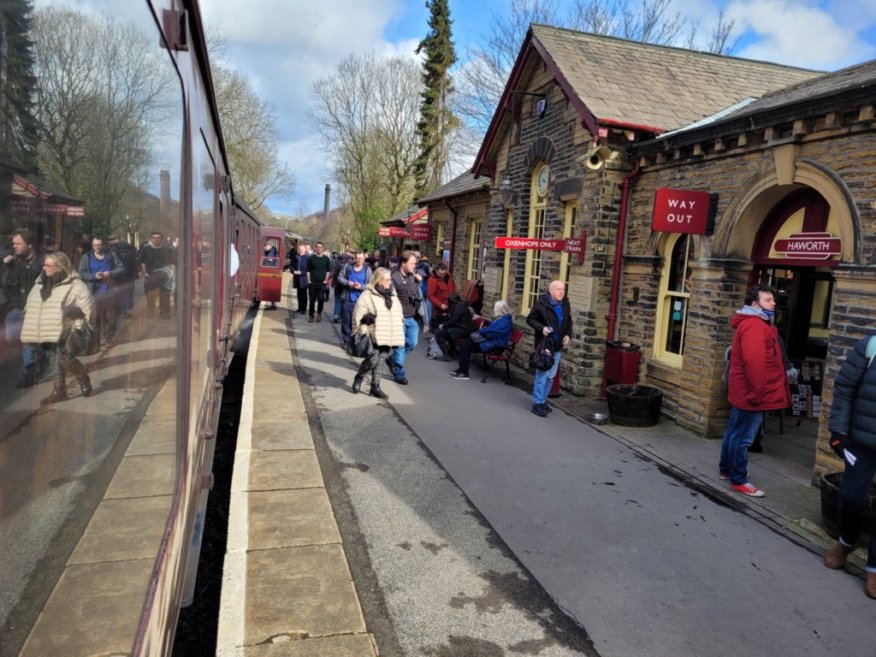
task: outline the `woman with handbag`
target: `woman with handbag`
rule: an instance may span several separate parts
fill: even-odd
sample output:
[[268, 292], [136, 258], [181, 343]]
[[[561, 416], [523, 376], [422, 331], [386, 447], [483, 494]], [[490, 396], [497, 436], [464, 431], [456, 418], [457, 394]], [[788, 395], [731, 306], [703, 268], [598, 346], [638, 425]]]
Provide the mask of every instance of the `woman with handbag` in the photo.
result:
[[66, 400], [66, 376], [68, 371], [76, 376], [83, 396], [90, 396], [92, 389], [90, 379], [78, 356], [86, 354], [91, 336], [91, 320], [94, 314], [93, 297], [64, 253], [57, 252], [45, 255], [42, 273], [28, 296], [22, 333], [22, 342], [39, 344], [45, 353], [56, 354], [57, 365], [54, 388], [51, 394], [40, 402], [44, 405]]
[[370, 395], [382, 399], [389, 397], [380, 389], [380, 363], [389, 356], [391, 349], [405, 345], [404, 326], [404, 319], [399, 299], [392, 285], [390, 269], [378, 268], [374, 273], [371, 281], [356, 302], [353, 312], [351, 341], [362, 340], [358, 336], [363, 333], [370, 336], [373, 348], [360, 365], [352, 385], [353, 392], [358, 393], [366, 374], [371, 372], [371, 382]]
[[506, 347], [510, 343], [513, 324], [513, 311], [507, 302], [503, 300], [497, 300], [494, 305], [493, 311], [494, 319], [489, 324], [470, 334], [468, 338], [464, 340], [460, 346], [459, 359], [459, 367], [451, 373], [451, 377], [457, 380], [468, 380], [471, 356], [472, 352], [487, 353], [494, 349]]

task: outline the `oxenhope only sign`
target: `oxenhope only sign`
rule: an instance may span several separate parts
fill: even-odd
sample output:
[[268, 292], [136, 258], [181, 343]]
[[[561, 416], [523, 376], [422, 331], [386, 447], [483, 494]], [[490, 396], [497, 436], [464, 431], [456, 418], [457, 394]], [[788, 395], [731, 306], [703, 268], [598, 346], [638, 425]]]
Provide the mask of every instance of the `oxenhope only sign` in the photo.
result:
[[496, 249], [543, 250], [565, 252], [578, 255], [578, 264], [583, 264], [586, 239], [586, 232], [582, 231], [579, 237], [566, 239], [554, 239], [519, 237], [496, 237]]
[[662, 188], [658, 188], [656, 192], [652, 220], [652, 230], [658, 232], [669, 232], [695, 234], [705, 234], [707, 230], [710, 208], [711, 195], [707, 192]]

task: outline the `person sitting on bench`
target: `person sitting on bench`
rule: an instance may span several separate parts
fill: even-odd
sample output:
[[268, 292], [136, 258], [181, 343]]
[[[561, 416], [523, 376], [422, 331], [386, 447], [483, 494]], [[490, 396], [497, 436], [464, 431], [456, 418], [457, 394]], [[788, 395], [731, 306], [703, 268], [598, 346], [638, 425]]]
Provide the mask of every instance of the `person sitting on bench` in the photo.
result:
[[457, 341], [470, 335], [475, 329], [472, 310], [468, 304], [457, 292], [448, 295], [449, 309], [443, 322], [438, 327], [435, 337], [444, 355], [440, 360], [449, 361], [457, 354]]
[[513, 325], [513, 313], [511, 308], [505, 300], [499, 300], [495, 302], [493, 312], [494, 320], [490, 323], [472, 334], [460, 344], [459, 367], [450, 375], [456, 380], [468, 380], [471, 356], [472, 352], [488, 353], [492, 350], [505, 348], [509, 344]]

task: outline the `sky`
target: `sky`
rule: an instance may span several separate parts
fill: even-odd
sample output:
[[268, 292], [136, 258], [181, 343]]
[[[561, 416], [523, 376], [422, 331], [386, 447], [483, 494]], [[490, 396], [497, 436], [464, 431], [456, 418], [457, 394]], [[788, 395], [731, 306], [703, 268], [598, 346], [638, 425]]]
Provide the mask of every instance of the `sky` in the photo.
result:
[[[428, 30], [425, 0], [248, 0], [199, 0], [207, 31], [221, 33], [228, 42], [230, 65], [246, 74], [261, 97], [273, 105], [278, 121], [281, 158], [297, 176], [296, 189], [289, 199], [269, 199], [268, 206], [276, 213], [298, 215], [322, 211], [325, 184], [335, 187], [328, 159], [307, 116], [313, 82], [332, 74], [339, 61], [352, 54], [378, 53], [411, 55]], [[673, 10], [703, 26], [713, 25], [720, 10], [735, 21], [735, 32], [741, 37], [732, 55], [827, 71], [876, 58], [876, 0], [673, 0]], [[491, 17], [508, 11], [512, 0], [449, 0], [459, 67], [465, 65], [467, 48], [488, 32]], [[75, 4], [104, 4], [108, 0], [66, 0]], [[573, 0], [557, 0], [563, 13]], [[56, 3], [60, 0], [37, 0], [37, 4]]]

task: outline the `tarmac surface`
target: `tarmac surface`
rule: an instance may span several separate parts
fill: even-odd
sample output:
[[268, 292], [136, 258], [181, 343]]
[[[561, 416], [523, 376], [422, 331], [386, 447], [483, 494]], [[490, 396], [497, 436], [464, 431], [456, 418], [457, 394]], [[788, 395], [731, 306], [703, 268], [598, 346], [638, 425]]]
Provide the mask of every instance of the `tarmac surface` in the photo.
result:
[[[664, 419], [655, 427], [636, 429], [611, 425], [594, 426], [581, 419], [602, 404], [563, 396], [548, 419], [531, 415], [526, 373], [514, 372], [520, 387], [504, 385], [498, 375], [481, 384], [477, 365], [469, 382], [448, 377], [455, 364], [426, 360], [424, 341], [410, 359], [408, 387], [385, 381], [388, 403], [348, 390], [356, 363], [338, 347], [336, 325], [311, 323], [283, 310], [260, 313], [253, 331], [235, 471], [219, 641], [219, 655], [436, 655], [440, 657], [527, 654], [673, 657], [749, 655], [875, 655], [874, 604], [864, 596], [859, 576], [826, 570], [820, 560], [829, 540], [818, 527], [819, 495], [800, 460], [776, 456], [777, 441], [750, 459], [751, 480], [768, 493], [759, 500], [741, 497], [715, 476], [719, 442], [703, 440]], [[849, 570], [860, 573], [860, 549]]]

